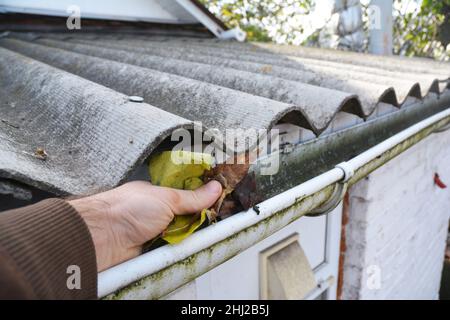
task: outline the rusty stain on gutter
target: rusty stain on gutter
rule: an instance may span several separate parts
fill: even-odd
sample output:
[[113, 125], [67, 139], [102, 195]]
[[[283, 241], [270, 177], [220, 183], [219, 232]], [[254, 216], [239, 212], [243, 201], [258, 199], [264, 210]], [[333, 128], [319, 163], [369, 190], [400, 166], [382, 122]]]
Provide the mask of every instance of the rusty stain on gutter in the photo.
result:
[[336, 297], [337, 295], [337, 300], [341, 300], [343, 284], [344, 282], [344, 270], [345, 254], [347, 249], [346, 232], [346, 227], [348, 223], [349, 219], [349, 194], [350, 193], [346, 192], [343, 202], [341, 230], [341, 236], [340, 245], [338, 275], [337, 292]]

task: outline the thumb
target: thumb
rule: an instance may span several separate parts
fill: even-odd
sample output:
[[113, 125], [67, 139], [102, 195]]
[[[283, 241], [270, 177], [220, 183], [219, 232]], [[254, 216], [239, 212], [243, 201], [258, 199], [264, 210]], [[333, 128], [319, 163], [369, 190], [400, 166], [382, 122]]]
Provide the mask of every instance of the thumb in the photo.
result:
[[198, 212], [203, 209], [211, 207], [218, 199], [222, 192], [222, 187], [220, 183], [213, 180], [208, 183], [197, 189], [192, 191], [186, 190], [174, 190], [175, 193], [177, 193], [176, 198], [172, 206], [172, 209], [175, 215], [190, 214]]

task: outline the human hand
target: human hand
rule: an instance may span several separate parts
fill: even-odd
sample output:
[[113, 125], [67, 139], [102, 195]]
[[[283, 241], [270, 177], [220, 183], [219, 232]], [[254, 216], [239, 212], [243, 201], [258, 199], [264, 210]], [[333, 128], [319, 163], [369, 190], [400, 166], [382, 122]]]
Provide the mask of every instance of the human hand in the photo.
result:
[[194, 191], [180, 190], [155, 186], [143, 181], [134, 181], [108, 191], [84, 198], [68, 201], [80, 214], [85, 221], [92, 236], [96, 252], [98, 272], [139, 255], [144, 243], [156, 237], [164, 231], [175, 215], [192, 214], [212, 206], [221, 194], [222, 188], [219, 182], [212, 181]]

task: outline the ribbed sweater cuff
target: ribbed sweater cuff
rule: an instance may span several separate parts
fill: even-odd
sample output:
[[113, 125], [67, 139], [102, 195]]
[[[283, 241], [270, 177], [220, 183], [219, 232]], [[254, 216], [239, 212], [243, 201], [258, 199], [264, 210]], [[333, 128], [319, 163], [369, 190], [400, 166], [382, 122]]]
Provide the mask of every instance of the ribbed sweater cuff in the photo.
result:
[[[8, 255], [17, 272], [16, 276], [27, 283], [32, 291], [31, 296], [41, 299], [97, 299], [97, 272], [95, 250], [90, 233], [84, 221], [74, 208], [62, 199], [49, 199], [27, 207], [0, 213], [0, 249]], [[78, 283], [77, 278], [78, 270], [80, 276]], [[81, 285], [79, 290], [77, 284]]]

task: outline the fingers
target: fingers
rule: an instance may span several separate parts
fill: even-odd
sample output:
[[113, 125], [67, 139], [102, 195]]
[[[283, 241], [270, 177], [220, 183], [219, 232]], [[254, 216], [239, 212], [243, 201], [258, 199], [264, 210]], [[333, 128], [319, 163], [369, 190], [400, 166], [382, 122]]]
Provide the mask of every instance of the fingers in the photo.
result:
[[183, 190], [170, 189], [166, 189], [168, 193], [167, 204], [171, 207], [174, 214], [178, 215], [195, 213], [200, 211], [203, 209], [211, 207], [216, 201], [222, 193], [222, 187], [220, 183], [216, 181], [210, 181], [209, 183], [193, 191]]

